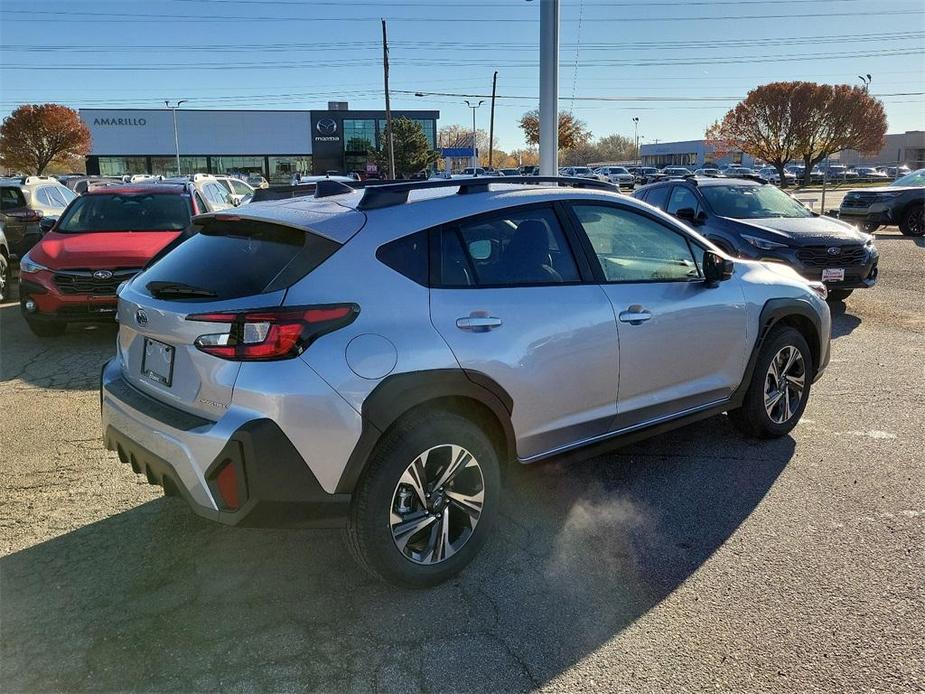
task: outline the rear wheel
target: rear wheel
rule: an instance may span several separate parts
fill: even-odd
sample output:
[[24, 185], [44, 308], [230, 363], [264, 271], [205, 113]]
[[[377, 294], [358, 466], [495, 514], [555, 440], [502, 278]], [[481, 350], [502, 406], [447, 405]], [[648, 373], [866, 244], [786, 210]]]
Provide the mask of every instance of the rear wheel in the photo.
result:
[[882, 226], [878, 223], [864, 221], [866, 222], [862, 222], [861, 226], [863, 230], [868, 233], [873, 233]]
[[38, 320], [26, 318], [27, 325], [34, 334], [39, 337], [54, 337], [62, 335], [66, 329], [66, 323], [58, 321], [50, 321]]
[[803, 413], [809, 396], [812, 377], [812, 356], [806, 341], [800, 333], [793, 328], [781, 326], [772, 330], [761, 349], [750, 383], [741, 407], [728, 413], [733, 424], [747, 435], [762, 438], [774, 438], [786, 435], [794, 428]]
[[2, 253], [0, 253], [0, 302], [8, 300], [11, 292], [11, 269], [9, 259]]
[[902, 234], [908, 236], [919, 237], [925, 235], [925, 207], [920, 205], [907, 210], [904, 214], [900, 222], [899, 227]]
[[470, 420], [451, 412], [437, 412], [399, 421], [374, 453], [355, 495], [347, 531], [348, 546], [357, 562], [371, 574], [390, 582], [410, 587], [434, 586], [458, 573], [472, 560], [492, 530], [500, 497], [500, 476], [498, 454], [485, 432]]
[[833, 302], [844, 301], [852, 294], [853, 290], [851, 289], [832, 289], [828, 291], [828, 301]]

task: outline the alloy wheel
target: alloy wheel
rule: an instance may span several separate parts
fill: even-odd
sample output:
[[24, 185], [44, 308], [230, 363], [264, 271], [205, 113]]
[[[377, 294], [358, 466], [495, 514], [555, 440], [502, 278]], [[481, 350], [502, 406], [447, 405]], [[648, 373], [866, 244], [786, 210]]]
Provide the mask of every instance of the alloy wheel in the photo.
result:
[[457, 553], [472, 536], [481, 515], [484, 501], [485, 485], [481, 467], [475, 457], [463, 447], [451, 444], [443, 444], [428, 449], [415, 458], [401, 476], [391, 499], [390, 516], [390, 527], [394, 543], [404, 557], [415, 563], [429, 565], [441, 563]]
[[764, 401], [767, 414], [773, 423], [783, 424], [790, 420], [799, 408], [804, 395], [806, 374], [804, 359], [800, 351], [791, 344], [779, 350], [771, 361], [765, 378]]

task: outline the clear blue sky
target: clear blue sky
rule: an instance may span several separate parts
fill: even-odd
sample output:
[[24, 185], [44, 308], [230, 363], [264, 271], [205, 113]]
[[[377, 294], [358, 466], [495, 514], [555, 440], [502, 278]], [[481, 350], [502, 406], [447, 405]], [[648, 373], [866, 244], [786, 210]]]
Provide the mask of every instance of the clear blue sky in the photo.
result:
[[[55, 101], [77, 107], [159, 107], [165, 98], [185, 98], [193, 108], [324, 108], [328, 100], [347, 100], [353, 108], [383, 108], [379, 16], [388, 19], [394, 108], [439, 108], [442, 125], [472, 122], [462, 96], [416, 96], [412, 93], [490, 94], [492, 71], [499, 70], [496, 130], [502, 148], [510, 150], [524, 144], [517, 118], [537, 105], [539, 0], [383, 0], [98, 0], [88, 3], [59, 0], [0, 0], [0, 112], [7, 113], [19, 103]], [[872, 93], [883, 95], [891, 132], [925, 128], [925, 4], [915, 0], [561, 0], [560, 106], [586, 121], [595, 135], [633, 134], [632, 116], [639, 116], [642, 142], [701, 138], [705, 128], [751, 88], [768, 81], [798, 79], [859, 84], [857, 74], [873, 74]], [[479, 127], [488, 128], [488, 104], [478, 112]]]

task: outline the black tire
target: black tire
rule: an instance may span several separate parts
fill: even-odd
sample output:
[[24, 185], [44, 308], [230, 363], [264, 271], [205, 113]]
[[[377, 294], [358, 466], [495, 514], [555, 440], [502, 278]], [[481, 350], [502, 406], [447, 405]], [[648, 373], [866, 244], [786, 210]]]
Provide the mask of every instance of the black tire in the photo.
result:
[[872, 222], [862, 222], [861, 225], [862, 230], [868, 233], [872, 234], [882, 226], [878, 223]]
[[11, 295], [12, 289], [12, 280], [11, 263], [4, 253], [0, 253], [0, 302], [4, 302], [8, 300]]
[[[776, 438], [788, 434], [798, 422], [809, 398], [813, 373], [813, 364], [811, 352], [803, 336], [795, 328], [780, 326], [772, 329], [761, 348], [750, 383], [741, 407], [728, 412], [731, 422], [746, 435], [758, 438]], [[778, 356], [787, 346], [796, 349], [802, 359], [803, 369], [803, 388], [800, 399], [789, 418], [782, 422], [773, 420], [765, 405], [765, 391], [771, 378], [770, 369], [772, 359]], [[788, 404], [793, 401], [789, 394], [784, 394], [788, 399]]]
[[[393, 426], [376, 448], [357, 486], [346, 531], [347, 543], [352, 555], [361, 567], [377, 578], [406, 587], [421, 588], [436, 585], [455, 575], [471, 562], [493, 529], [500, 499], [500, 470], [498, 453], [484, 430], [472, 421], [453, 412], [443, 411], [423, 413], [419, 409], [414, 416], [406, 416]], [[484, 497], [481, 512], [473, 528], [451, 556], [434, 563], [418, 563], [404, 554], [393, 537], [391, 511], [395, 509], [400, 480], [408, 467], [426, 451], [450, 444], [460, 446], [470, 452], [480, 470]], [[446, 494], [444, 498], [446, 522], [450, 522], [449, 509], [462, 514]], [[436, 476], [440, 477], [440, 459], [426, 463], [429, 470], [436, 464]], [[471, 523], [466, 516], [454, 515], [456, 522]], [[424, 538], [425, 530], [419, 533], [409, 533], [409, 537]], [[423, 506], [413, 518], [423, 519]], [[417, 497], [413, 495], [408, 503], [418, 504]], [[432, 530], [439, 527], [434, 521], [430, 526]], [[460, 475], [474, 472], [470, 469]]]
[[828, 291], [828, 296], [827, 300], [830, 302], [839, 302], [844, 301], [852, 294], [853, 290], [851, 289], [832, 289]]
[[26, 318], [27, 325], [35, 336], [46, 338], [51, 337], [57, 337], [63, 335], [66, 329], [67, 323], [59, 321], [38, 320]]
[[916, 205], [907, 210], [903, 215], [899, 225], [901, 233], [906, 236], [919, 237], [925, 235], [925, 208], [921, 205]]

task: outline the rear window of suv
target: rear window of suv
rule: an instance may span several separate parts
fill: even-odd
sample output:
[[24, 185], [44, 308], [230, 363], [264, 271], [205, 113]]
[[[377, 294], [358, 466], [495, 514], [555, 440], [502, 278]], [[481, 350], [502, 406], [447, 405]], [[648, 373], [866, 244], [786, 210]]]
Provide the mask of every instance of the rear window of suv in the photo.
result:
[[27, 204], [24, 196], [21, 190], [17, 187], [8, 186], [0, 188], [0, 209], [4, 210], [22, 208]]
[[154, 263], [136, 279], [135, 285], [152, 296], [168, 299], [223, 300], [255, 295], [287, 288], [308, 274], [340, 247], [338, 243], [304, 230], [280, 225], [243, 219], [235, 220], [208, 218], [192, 227], [193, 235]]

